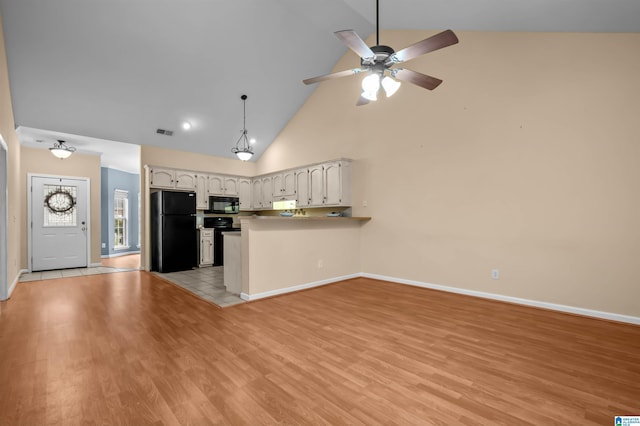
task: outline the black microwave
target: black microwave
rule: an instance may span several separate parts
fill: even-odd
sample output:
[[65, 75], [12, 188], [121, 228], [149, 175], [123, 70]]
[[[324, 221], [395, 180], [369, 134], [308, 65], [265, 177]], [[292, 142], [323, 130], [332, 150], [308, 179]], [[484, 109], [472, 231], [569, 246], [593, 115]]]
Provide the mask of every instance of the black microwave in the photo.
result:
[[225, 214], [235, 214], [239, 213], [239, 197], [209, 196], [209, 208], [204, 213]]

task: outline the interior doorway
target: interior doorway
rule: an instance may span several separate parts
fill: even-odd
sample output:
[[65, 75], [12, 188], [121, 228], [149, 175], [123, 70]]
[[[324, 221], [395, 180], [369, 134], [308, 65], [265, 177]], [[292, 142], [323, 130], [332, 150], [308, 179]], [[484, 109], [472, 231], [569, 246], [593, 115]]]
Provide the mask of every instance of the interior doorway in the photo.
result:
[[8, 149], [4, 140], [0, 134], [0, 164], [1, 168], [0, 175], [0, 259], [0, 300], [5, 300], [9, 297], [8, 278], [8, 252], [7, 241], [8, 237], [7, 233], [8, 225], [8, 157], [7, 153]]

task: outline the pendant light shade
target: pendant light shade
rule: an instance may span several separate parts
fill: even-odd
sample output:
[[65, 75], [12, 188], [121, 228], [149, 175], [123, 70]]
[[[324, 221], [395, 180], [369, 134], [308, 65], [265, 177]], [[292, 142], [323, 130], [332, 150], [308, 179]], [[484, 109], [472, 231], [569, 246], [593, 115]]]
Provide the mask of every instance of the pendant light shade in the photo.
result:
[[242, 95], [241, 98], [243, 102], [243, 128], [242, 133], [235, 146], [231, 151], [242, 161], [248, 161], [253, 155], [253, 151], [251, 148], [249, 141], [247, 137], [246, 122], [246, 105], [247, 95]]
[[65, 159], [69, 157], [76, 151], [76, 147], [67, 146], [65, 140], [58, 140], [56, 144], [55, 141], [53, 147], [49, 148], [52, 154], [56, 157], [61, 159]]

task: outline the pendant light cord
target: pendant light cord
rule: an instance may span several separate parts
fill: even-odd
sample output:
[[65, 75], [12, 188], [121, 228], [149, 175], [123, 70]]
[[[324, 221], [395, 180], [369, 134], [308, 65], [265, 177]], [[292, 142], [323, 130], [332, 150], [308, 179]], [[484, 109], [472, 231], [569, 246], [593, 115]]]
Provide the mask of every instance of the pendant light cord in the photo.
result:
[[[241, 98], [243, 101], [243, 135], [246, 141], [246, 136], [247, 132], [246, 127], [246, 103], [247, 95], [242, 94]], [[248, 142], [246, 145], [248, 146]]]

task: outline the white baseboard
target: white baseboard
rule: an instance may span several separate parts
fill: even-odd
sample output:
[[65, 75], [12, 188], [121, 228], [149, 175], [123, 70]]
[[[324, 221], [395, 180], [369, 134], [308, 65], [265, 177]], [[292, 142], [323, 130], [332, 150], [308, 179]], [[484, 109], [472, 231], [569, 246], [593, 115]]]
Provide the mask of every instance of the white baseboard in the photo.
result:
[[241, 293], [240, 296], [243, 300], [251, 301], [274, 296], [307, 289], [342, 281], [363, 276], [359, 272], [354, 274], [351, 274], [327, 279], [279, 289], [259, 293], [251, 294]]
[[29, 272], [27, 269], [23, 269], [19, 270], [17, 275], [12, 283], [9, 287], [7, 293], [7, 298], [8, 300], [11, 296], [13, 291], [14, 291], [17, 284], [18, 283], [21, 276], [22, 275]]
[[489, 299], [536, 307], [569, 313], [609, 320], [640, 325], [640, 317], [631, 316], [588, 309], [533, 300], [519, 298], [497, 294], [477, 291], [422, 282], [368, 273], [362, 273], [358, 276], [374, 279], [408, 285], [454, 293]]
[[99, 262], [97, 263], [91, 263], [87, 266], [90, 267], [100, 267], [103, 265]]

